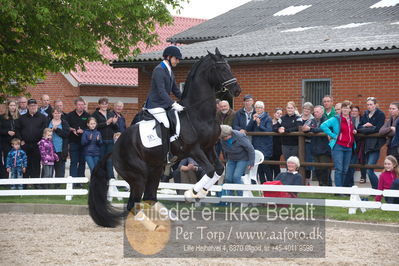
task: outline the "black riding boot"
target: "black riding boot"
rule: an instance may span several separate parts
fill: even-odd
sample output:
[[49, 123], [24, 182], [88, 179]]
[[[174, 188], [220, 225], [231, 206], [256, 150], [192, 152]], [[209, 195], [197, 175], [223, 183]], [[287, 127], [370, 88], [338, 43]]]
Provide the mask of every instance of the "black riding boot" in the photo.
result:
[[161, 122], [160, 127], [161, 125], [162, 143], [162, 149], [164, 156], [164, 161], [167, 162], [167, 156], [169, 152], [170, 140], [170, 135], [168, 127], [167, 129]]
[[170, 152], [170, 130], [167, 128], [161, 123], [162, 141], [163, 153], [165, 154], [164, 157], [165, 163], [174, 163], [177, 159], [177, 157], [173, 156], [172, 155]]

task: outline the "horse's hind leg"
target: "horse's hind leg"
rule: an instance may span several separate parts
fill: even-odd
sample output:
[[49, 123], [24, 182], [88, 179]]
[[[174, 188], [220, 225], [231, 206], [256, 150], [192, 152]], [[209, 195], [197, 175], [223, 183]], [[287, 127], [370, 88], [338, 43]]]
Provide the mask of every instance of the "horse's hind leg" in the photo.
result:
[[135, 210], [133, 209], [138, 206], [135, 206], [135, 205], [140, 203], [144, 192], [144, 184], [134, 184], [132, 187], [132, 184], [130, 184], [131, 190], [129, 199], [127, 205], [127, 210], [130, 211]]
[[147, 186], [144, 182], [136, 182], [133, 184], [129, 183], [131, 190], [130, 196], [127, 204], [127, 208], [134, 216], [135, 221], [139, 221], [148, 231], [165, 231], [165, 229], [162, 225], [158, 225], [154, 223], [154, 222], [151, 218], [147, 216], [145, 209], [147, 204], [140, 203]]
[[[147, 180], [146, 186], [143, 199], [145, 201], [150, 201], [152, 211], [153, 211], [158, 214], [158, 215], [161, 219], [165, 219], [167, 218], [173, 220], [177, 220], [177, 217], [172, 213], [167, 211], [167, 208], [161, 203], [157, 201], [157, 190], [159, 186], [160, 179], [163, 172], [163, 169], [158, 167], [150, 170], [150, 174]], [[162, 228], [158, 228], [157, 230], [162, 230]]]
[[146, 180], [146, 182], [145, 189], [143, 199], [145, 201], [151, 201], [156, 202], [157, 200], [157, 192], [161, 176], [162, 176], [163, 171], [163, 167], [154, 167], [149, 170], [149, 173]]

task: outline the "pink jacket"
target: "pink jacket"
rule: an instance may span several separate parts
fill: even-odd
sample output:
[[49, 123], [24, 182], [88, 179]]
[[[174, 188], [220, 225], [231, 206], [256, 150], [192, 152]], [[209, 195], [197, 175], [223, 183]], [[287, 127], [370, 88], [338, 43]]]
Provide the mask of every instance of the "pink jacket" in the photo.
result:
[[[392, 184], [396, 178], [396, 173], [393, 171], [388, 171], [390, 172], [385, 172], [381, 173], [380, 178], [379, 176], [378, 190], [383, 190], [390, 189]], [[375, 198], [376, 201], [381, 201], [382, 196], [381, 195], [377, 195]]]
[[38, 142], [41, 157], [41, 161], [42, 165], [54, 165], [54, 162], [59, 160], [58, 155], [55, 153], [53, 144], [51, 140], [47, 139], [42, 139]]

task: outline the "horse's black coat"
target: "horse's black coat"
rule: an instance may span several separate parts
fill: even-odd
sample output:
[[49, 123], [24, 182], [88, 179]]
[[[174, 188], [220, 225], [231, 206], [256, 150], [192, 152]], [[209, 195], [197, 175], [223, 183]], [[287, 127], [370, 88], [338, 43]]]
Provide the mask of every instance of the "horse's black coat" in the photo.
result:
[[[208, 176], [212, 177], [215, 171], [221, 176], [224, 168], [216, 155], [214, 147], [220, 134], [220, 125], [215, 119], [216, 112], [215, 97], [215, 92], [221, 89], [224, 82], [234, 79], [230, 67], [217, 48], [215, 54], [209, 53], [194, 65], [187, 78], [181, 102], [185, 109], [181, 114], [181, 138], [171, 144], [172, 153], [181, 159], [190, 156], [204, 169]], [[163, 151], [161, 146], [148, 149], [141, 144], [138, 125], [133, 125], [123, 133], [115, 144], [112, 156], [114, 166], [119, 175], [128, 182], [131, 188], [131, 193], [127, 207], [129, 211], [134, 205], [142, 200], [157, 201], [157, 190], [165, 164], [164, 159], [167, 151]], [[90, 215], [99, 226], [113, 227], [117, 225], [123, 213], [116, 213], [106, 200], [107, 192], [107, 178], [103, 159], [95, 169], [91, 177], [89, 196], [89, 203]], [[234, 81], [225, 86], [234, 97], [239, 95], [241, 90], [237, 82]]]

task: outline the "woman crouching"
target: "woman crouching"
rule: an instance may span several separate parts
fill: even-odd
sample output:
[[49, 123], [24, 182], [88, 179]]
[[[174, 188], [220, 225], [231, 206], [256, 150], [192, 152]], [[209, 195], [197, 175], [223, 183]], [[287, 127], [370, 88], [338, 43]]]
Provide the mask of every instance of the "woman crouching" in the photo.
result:
[[[227, 161], [224, 183], [242, 184], [241, 178], [245, 173], [246, 170], [250, 170], [254, 166], [255, 154], [254, 148], [245, 134], [237, 130], [233, 130], [230, 126], [226, 125], [221, 125], [221, 135], [220, 135], [222, 147]], [[228, 195], [232, 195], [232, 191], [226, 191], [225, 194]], [[237, 191], [238, 196], [242, 196], [242, 191]]]

